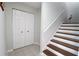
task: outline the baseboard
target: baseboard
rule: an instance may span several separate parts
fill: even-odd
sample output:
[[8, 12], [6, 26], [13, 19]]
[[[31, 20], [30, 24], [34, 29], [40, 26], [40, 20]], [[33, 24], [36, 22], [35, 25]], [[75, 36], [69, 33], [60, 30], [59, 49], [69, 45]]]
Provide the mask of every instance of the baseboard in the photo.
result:
[[35, 44], [39, 46], [41, 45], [36, 42], [32, 43]]
[[13, 50], [14, 49], [10, 49], [9, 51], [8, 49], [8, 52], [12, 52]]
[[[39, 46], [41, 45], [36, 42], [32, 43], [35, 44]], [[13, 50], [14, 49], [10, 49], [9, 51], [8, 49], [8, 52], [12, 52]]]

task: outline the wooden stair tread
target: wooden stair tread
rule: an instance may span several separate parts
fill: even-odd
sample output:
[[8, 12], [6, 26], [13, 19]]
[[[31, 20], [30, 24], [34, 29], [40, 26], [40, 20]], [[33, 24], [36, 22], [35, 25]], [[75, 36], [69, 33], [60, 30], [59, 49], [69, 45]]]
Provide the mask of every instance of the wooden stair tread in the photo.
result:
[[71, 29], [59, 28], [59, 30], [66, 30], [75, 31], [79, 31], [79, 29]]
[[57, 33], [66, 34], [70, 35], [79, 36], [79, 34], [77, 34], [66, 32], [58, 32], [60, 31], [56, 32]]
[[62, 45], [68, 47], [77, 51], [78, 51], [78, 47], [72, 45], [59, 41], [58, 41], [54, 39], [52, 40], [51, 41]]
[[73, 22], [71, 23], [62, 23], [65, 24], [79, 24], [79, 22]]
[[62, 49], [55, 46], [51, 44], [48, 44], [47, 46], [52, 49], [53, 49], [66, 56], [78, 56], [76, 55], [71, 53]]
[[79, 24], [78, 26], [74, 25], [61, 25], [61, 27], [79, 27]]
[[77, 40], [72, 38], [61, 36], [57, 35], [54, 35], [54, 37], [56, 37], [68, 40], [73, 41], [79, 43], [79, 40]]
[[48, 56], [57, 56], [57, 55], [53, 53], [47, 49], [42, 52]]

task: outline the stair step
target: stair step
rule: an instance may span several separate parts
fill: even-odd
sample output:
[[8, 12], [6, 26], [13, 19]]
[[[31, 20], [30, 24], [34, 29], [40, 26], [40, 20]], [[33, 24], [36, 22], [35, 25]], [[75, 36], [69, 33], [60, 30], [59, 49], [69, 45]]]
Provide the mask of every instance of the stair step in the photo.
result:
[[41, 53], [41, 56], [48, 56], [44, 53]]
[[72, 22], [70, 23], [62, 23], [65, 24], [79, 24], [79, 22]]
[[63, 42], [58, 41], [54, 39], [52, 40], [51, 41], [62, 45], [75, 50], [78, 51], [78, 47], [77, 47], [73, 45], [68, 44]]
[[66, 56], [78, 56], [76, 55], [71, 53], [62, 49], [55, 46], [51, 44], [46, 45], [51, 48], [52, 49], [53, 49]]
[[42, 52], [48, 56], [57, 56], [57, 55], [53, 53], [47, 49]]
[[79, 25], [79, 23], [68, 23], [66, 24], [66, 23], [62, 25]]
[[63, 32], [68, 33], [75, 34], [79, 35], [79, 31], [75, 31], [65, 30], [59, 30], [56, 32]]
[[78, 29], [69, 29], [59, 28], [59, 30], [66, 30], [75, 31], [79, 31]]
[[54, 35], [57, 35], [65, 37], [71, 38], [75, 40], [79, 40], [79, 36], [69, 35], [67, 34], [57, 33]]
[[73, 45], [77, 47], [79, 47], [79, 43], [72, 41], [61, 38], [55, 37], [52, 38], [55, 39], [55, 40], [63, 42], [68, 44]]
[[59, 48], [69, 52], [76, 55], [79, 53], [75, 50], [67, 47], [66, 47], [57, 43], [53, 42], [50, 41], [49, 44], [51, 44]]
[[68, 30], [75, 31], [79, 31], [79, 27], [60, 27], [59, 30]]
[[[64, 32], [57, 31], [56, 33], [66, 34], [70, 35], [79, 36], [79, 34], [74, 33]], [[78, 32], [77, 31], [77, 33], [78, 33]]]
[[49, 47], [46, 47], [46, 49], [47, 49], [58, 56], [64, 56], [64, 55], [54, 50]]
[[54, 37], [56, 37], [68, 40], [73, 41], [79, 43], [79, 40], [78, 40], [68, 37], [58, 35], [54, 35]]
[[61, 25], [61, 27], [79, 27], [79, 25]]
[[62, 24], [61, 27], [79, 27], [79, 24]]

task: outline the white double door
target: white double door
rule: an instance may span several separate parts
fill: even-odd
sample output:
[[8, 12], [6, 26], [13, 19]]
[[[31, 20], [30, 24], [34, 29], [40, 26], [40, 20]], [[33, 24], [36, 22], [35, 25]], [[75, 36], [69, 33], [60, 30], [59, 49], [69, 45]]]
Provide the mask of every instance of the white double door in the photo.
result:
[[17, 10], [13, 9], [13, 45], [14, 49], [26, 46], [27, 45], [29, 45], [33, 43], [34, 39], [34, 15], [29, 13]]

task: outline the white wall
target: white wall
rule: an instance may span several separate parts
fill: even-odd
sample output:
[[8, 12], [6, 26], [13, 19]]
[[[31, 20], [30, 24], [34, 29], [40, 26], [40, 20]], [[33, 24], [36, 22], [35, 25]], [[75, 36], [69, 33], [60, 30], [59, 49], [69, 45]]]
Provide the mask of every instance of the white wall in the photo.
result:
[[5, 46], [5, 22], [4, 17], [4, 13], [1, 8], [0, 6], [0, 56], [2, 56], [6, 55]]
[[65, 6], [65, 4], [60, 2], [61, 3], [57, 2], [56, 3], [54, 2], [44, 2], [46, 3], [42, 3], [42, 7], [41, 12], [42, 10], [41, 17], [41, 48], [42, 50], [45, 49], [46, 46], [50, 40], [50, 38], [51, 40], [53, 36], [57, 30], [60, 25], [61, 24], [62, 24], [67, 17]]
[[34, 35], [34, 45], [35, 43], [40, 44], [38, 43], [39, 41], [39, 36], [37, 32], [38, 32], [40, 31], [36, 28], [38, 27], [39, 29], [39, 25], [38, 24], [40, 23], [38, 23], [40, 19], [39, 20], [37, 16], [38, 10], [29, 6], [28, 6], [25, 4], [19, 2], [11, 3], [13, 2], [8, 2], [6, 3], [5, 4], [5, 9], [6, 11], [5, 12], [6, 16], [5, 14], [6, 24], [6, 37], [7, 41], [6, 39], [7, 43], [7, 50], [9, 50], [13, 49], [13, 37], [12, 28], [13, 30], [12, 25], [12, 8], [13, 8], [27, 12], [31, 13], [35, 15], [35, 19], [34, 23], [36, 24], [33, 24], [37, 26], [34, 26], [34, 30], [35, 28], [34, 32], [35, 30]]
[[34, 23], [35, 27], [35, 31], [34, 29], [35, 33], [34, 31], [35, 35], [34, 38], [35, 36], [34, 43], [40, 45], [40, 32], [41, 28], [40, 30], [41, 22], [41, 9], [39, 9], [38, 11], [37, 9], [36, 18]]
[[72, 13], [72, 22], [78, 22], [79, 24], [79, 2], [66, 2], [66, 4], [68, 12], [68, 18]]

